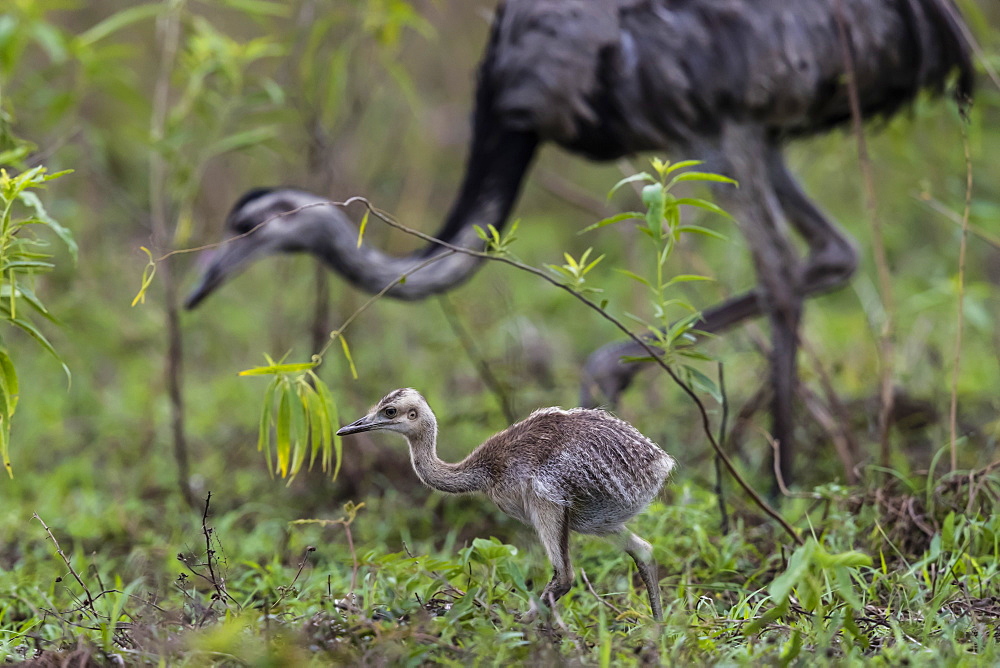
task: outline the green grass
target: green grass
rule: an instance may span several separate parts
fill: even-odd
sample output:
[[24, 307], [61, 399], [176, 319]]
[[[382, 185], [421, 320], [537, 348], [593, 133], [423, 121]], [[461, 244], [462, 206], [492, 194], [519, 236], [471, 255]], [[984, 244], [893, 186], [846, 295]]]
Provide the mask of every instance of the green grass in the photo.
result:
[[[59, 656], [81, 645], [98, 664], [122, 656], [128, 664], [165, 661], [171, 665], [285, 665], [293, 663], [493, 664], [565, 661], [604, 665], [657, 663], [740, 664], [815, 662], [840, 665], [869, 661], [985, 665], [1000, 660], [1000, 605], [996, 598], [1000, 519], [995, 513], [957, 514], [951, 508], [967, 501], [967, 486], [955, 483], [912, 498], [916, 515], [935, 531], [929, 536], [912, 523], [904, 535], [888, 509], [909, 502], [904, 494], [876, 502], [835, 486], [784, 504], [787, 515], [810, 527], [815, 540], [796, 553], [786, 537], [745, 509], [736, 511], [732, 531], [720, 536], [716, 500], [708, 491], [681, 480], [634, 522], [634, 529], [653, 543], [665, 601], [665, 621], [655, 624], [630, 559], [599, 538], [574, 537], [572, 545], [578, 582], [553, 615], [531, 626], [517, 622], [548, 575], [548, 565], [533, 535], [480, 500], [440, 496], [396, 491], [367, 499], [350, 524], [353, 557], [344, 525], [288, 524], [293, 518], [280, 498], [298, 492], [302, 507], [318, 502], [316, 491], [265, 486], [256, 502], [235, 503], [227, 492], [215, 492], [207, 521], [166, 498], [88, 509], [85, 491], [73, 509], [41, 511], [73, 566], [70, 572], [37, 520], [25, 520], [0, 554], [0, 658], [14, 661], [35, 655]], [[78, 574], [96, 600], [91, 605], [72, 572]], [[983, 486], [995, 494], [999, 480], [986, 478]], [[322, 481], [310, 475], [309, 486], [324, 487]], [[328, 520], [347, 517], [346, 513], [326, 513]], [[206, 553], [206, 529], [214, 552]]]

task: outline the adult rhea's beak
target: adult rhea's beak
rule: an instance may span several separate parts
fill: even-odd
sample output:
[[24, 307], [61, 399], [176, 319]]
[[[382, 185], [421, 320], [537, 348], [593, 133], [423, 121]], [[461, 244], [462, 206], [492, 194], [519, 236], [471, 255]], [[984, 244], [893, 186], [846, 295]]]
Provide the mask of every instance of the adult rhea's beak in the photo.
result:
[[366, 415], [358, 420], [339, 429], [335, 435], [341, 436], [358, 433], [379, 428], [380, 424], [374, 416]]
[[246, 267], [256, 257], [267, 251], [257, 238], [253, 235], [245, 237], [236, 237], [229, 240], [213, 251], [204, 256], [203, 269], [198, 283], [185, 300], [185, 309], [193, 309], [218, 288], [227, 280]]

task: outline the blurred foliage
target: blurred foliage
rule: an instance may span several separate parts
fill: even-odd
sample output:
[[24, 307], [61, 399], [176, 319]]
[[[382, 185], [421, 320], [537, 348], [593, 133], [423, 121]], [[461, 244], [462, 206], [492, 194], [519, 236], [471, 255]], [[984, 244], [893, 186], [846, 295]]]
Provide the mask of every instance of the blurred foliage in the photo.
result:
[[[419, 487], [403, 448], [359, 435], [347, 446], [338, 480], [306, 470], [288, 484], [274, 480], [258, 452], [261, 386], [237, 376], [262, 354], [310, 360], [315, 271], [310, 257], [268, 258], [183, 318], [193, 491], [213, 496], [207, 524], [184, 504], [176, 487], [164, 383], [162, 285], [152, 281], [145, 308], [129, 308], [144, 269], [150, 242], [151, 159], [163, 160], [168, 219], [177, 246], [216, 242], [230, 202], [250, 186], [280, 183], [311, 188], [340, 200], [359, 193], [411, 226], [433, 233], [462, 173], [474, 76], [494, 2], [267, 0], [108, 1], [8, 0], [0, 9], [0, 124], [36, 145], [11, 177], [44, 166], [75, 173], [46, 185], [44, 210], [71, 231], [80, 248], [77, 266], [63, 244], [51, 246], [53, 268], [25, 283], [64, 326], [40, 318], [35, 325], [73, 372], [72, 385], [27, 331], [5, 333], [4, 346], [16, 365], [20, 395], [11, 438], [19, 475], [0, 484], [0, 660], [16, 661], [44, 650], [60, 661], [76, 650], [98, 660], [176, 664], [577, 662], [584, 663], [996, 663], [996, 473], [968, 476], [997, 460], [1000, 416], [1000, 224], [1000, 91], [983, 75], [968, 129], [974, 177], [959, 386], [960, 474], [925, 473], [948, 440], [946, 415], [956, 322], [957, 255], [966, 179], [958, 114], [948, 102], [920, 98], [907, 114], [871, 130], [870, 145], [897, 298], [896, 382], [909, 410], [895, 422], [893, 472], [871, 468], [878, 312], [857, 161], [852, 138], [840, 132], [796, 144], [788, 153], [808, 192], [858, 239], [864, 263], [852, 287], [810, 302], [805, 319], [804, 401], [828, 382], [843, 402], [838, 416], [857, 441], [862, 483], [848, 490], [825, 423], [803, 405], [798, 495], [782, 511], [815, 539], [796, 553], [736, 495], [734, 531], [721, 536], [710, 483], [711, 457], [691, 406], [659, 373], [646, 374], [626, 395], [620, 413], [676, 456], [683, 466], [664, 499], [638, 519], [636, 530], [653, 542], [668, 608], [662, 634], [653, 628], [628, 560], [600, 541], [575, 540], [573, 556], [597, 595], [581, 579], [560, 610], [563, 628], [521, 627], [513, 620], [548, 573], [535, 537], [480, 498], [450, 499]], [[576, 403], [579, 366], [588, 353], [619, 334], [534, 278], [490, 262], [451, 298], [484, 359], [465, 358], [443, 311], [433, 301], [411, 304], [381, 300], [352, 323], [351, 363], [334, 355], [315, 371], [347, 414], [360, 414], [390, 387], [417, 386], [441, 410], [442, 456], [456, 458], [506, 423], [476, 368], [486, 362], [522, 416], [537, 406]], [[636, 167], [591, 164], [550, 148], [540, 156], [519, 205], [516, 253], [532, 266], [576, 264], [616, 317], [649, 309], [649, 287], [617, 270], [644, 275], [648, 238], [628, 223], [577, 233], [610, 213], [600, 194]], [[748, 286], [752, 274], [738, 232], [712, 213], [689, 223], [724, 234], [727, 242], [683, 234], [662, 274], [713, 276], [672, 286], [686, 302], [700, 308]], [[702, 351], [725, 361], [730, 404], [754, 424], [753, 400], [763, 377], [756, 324], [713, 341]], [[985, 0], [961, 0], [962, 9], [994, 70], [1000, 66], [1000, 8]], [[766, 479], [767, 443], [747, 428], [729, 444], [748, 477]], [[368, 298], [333, 279], [331, 331]], [[370, 243], [401, 253], [418, 243], [371, 220], [365, 233]], [[41, 516], [96, 599], [88, 612], [80, 588], [32, 512]], [[343, 523], [290, 525], [296, 518], [338, 518], [345, 501], [364, 502], [346, 533]], [[151, 133], [155, 86], [168, 65], [163, 134]], [[177, 57], [165, 64], [157, 27], [171, 19], [178, 27]], [[613, 210], [635, 210], [654, 202], [622, 188]], [[212, 557], [223, 574], [228, 600], [203, 576]], [[190, 254], [169, 258], [179, 277], [194, 274]], [[690, 184], [679, 184], [677, 199], [699, 196]], [[59, 238], [40, 226], [38, 240]], [[711, 361], [691, 360], [709, 374]]]
[[[55, 268], [47, 251], [48, 243], [30, 232], [32, 226], [47, 228], [61, 239], [75, 260], [78, 247], [71, 233], [50, 216], [35, 191], [44, 187], [47, 182], [64, 175], [67, 171], [51, 174], [41, 165], [26, 170], [23, 161], [32, 151], [33, 146], [14, 137], [9, 130], [9, 117], [3, 110], [3, 99], [0, 98], [0, 180], [0, 318], [8, 324], [25, 332], [42, 348], [61, 361], [58, 354], [49, 341], [28, 316], [32, 312], [52, 321], [58, 322], [33, 291], [34, 277]], [[0, 337], [0, 459], [9, 476], [14, 476], [9, 453], [11, 423], [20, 397], [16, 366]], [[68, 378], [70, 370], [63, 364]], [[17, 305], [22, 304], [20, 314]]]

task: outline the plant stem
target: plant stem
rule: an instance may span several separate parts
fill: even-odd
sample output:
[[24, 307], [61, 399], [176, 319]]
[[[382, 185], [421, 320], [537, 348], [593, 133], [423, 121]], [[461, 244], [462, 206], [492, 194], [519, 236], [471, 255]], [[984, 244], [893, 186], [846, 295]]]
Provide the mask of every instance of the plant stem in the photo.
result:
[[[150, 126], [151, 149], [149, 171], [150, 211], [153, 246], [162, 250], [171, 244], [167, 220], [169, 204], [165, 190], [168, 168], [159, 146], [164, 137], [169, 104], [170, 78], [180, 39], [180, 12], [184, 0], [172, 0], [169, 5], [170, 10], [157, 18], [157, 34], [160, 46], [160, 67], [155, 83]], [[160, 275], [164, 288], [168, 346], [164, 372], [170, 404], [173, 451], [178, 471], [178, 482], [182, 496], [190, 508], [197, 508], [190, 484], [189, 462], [185, 431], [182, 370], [183, 352], [176, 284], [170, 264], [163, 264]]]
[[958, 265], [957, 288], [958, 294], [956, 324], [956, 331], [949, 414], [950, 458], [951, 471], [955, 471], [957, 467], [957, 400], [964, 321], [964, 284], [968, 231], [968, 223], [970, 215], [973, 178], [969, 139], [966, 125], [968, 121], [963, 121], [962, 128], [962, 133], [966, 171], [966, 189], [961, 231]]

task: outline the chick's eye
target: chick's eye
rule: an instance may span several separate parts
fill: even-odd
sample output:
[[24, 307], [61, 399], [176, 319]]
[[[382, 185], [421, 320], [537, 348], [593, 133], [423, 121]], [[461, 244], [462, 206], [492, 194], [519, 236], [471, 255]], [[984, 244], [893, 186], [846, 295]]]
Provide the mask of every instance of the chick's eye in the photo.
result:
[[395, 417], [397, 413], [397, 409], [393, 407], [389, 407], [384, 410], [385, 417], [391, 418]]
[[416, 410], [410, 410], [408, 414], [408, 419], [413, 420], [417, 419], [418, 414]]

